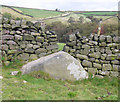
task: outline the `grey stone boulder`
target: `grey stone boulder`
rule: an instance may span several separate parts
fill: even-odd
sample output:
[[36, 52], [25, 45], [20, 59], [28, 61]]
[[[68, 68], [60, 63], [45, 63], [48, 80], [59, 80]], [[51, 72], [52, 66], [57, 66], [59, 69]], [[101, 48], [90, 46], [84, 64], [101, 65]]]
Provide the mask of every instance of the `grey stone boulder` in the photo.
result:
[[70, 80], [75, 81], [75, 80], [79, 80], [83, 79], [88, 78], [88, 74], [83, 68], [78, 60], [77, 60], [69, 54], [65, 52], [61, 51], [44, 57], [41, 57], [41, 58], [34, 61], [30, 62], [27, 64], [26, 64], [21, 68], [22, 74], [26, 74], [30, 73], [34, 71], [38, 71], [40, 70], [47, 73], [52, 77], [56, 79]]

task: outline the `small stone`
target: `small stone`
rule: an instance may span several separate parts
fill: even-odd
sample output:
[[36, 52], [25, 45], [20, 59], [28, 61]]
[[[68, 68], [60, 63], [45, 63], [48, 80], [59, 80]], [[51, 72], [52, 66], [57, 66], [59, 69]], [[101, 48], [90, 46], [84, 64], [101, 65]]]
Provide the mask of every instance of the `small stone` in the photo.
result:
[[88, 40], [87, 38], [83, 38], [81, 42], [85, 44], [86, 42], [87, 44]]
[[89, 61], [94, 62], [95, 60], [95, 58], [89, 58]]
[[106, 47], [105, 50], [106, 53], [108, 54], [112, 54], [112, 50], [111, 52], [110, 47]]
[[37, 55], [33, 54], [30, 54], [30, 59], [32, 60], [36, 60], [38, 58]]
[[97, 45], [99, 43], [95, 41], [89, 41], [89, 44], [92, 45]]
[[115, 60], [117, 57], [117, 55], [111, 54], [109, 55], [107, 55], [106, 60]]
[[109, 47], [117, 47], [119, 45], [115, 43], [111, 43], [106, 45]]
[[18, 41], [20, 40], [21, 41], [23, 37], [19, 35], [15, 35], [15, 40]]
[[76, 45], [76, 41], [71, 41], [73, 42], [67, 42], [66, 45], [71, 46], [75, 46]]
[[27, 83], [27, 81], [23, 80], [23, 83]]
[[114, 60], [110, 62], [113, 64], [115, 64], [119, 65], [120, 63], [120, 61], [118, 60]]
[[99, 43], [99, 46], [105, 47], [107, 45], [106, 42], [103, 42]]
[[22, 53], [24, 54], [20, 54], [18, 57], [18, 59], [23, 60], [28, 60], [29, 58], [29, 54], [27, 53]]
[[101, 79], [104, 78], [103, 76], [99, 75], [96, 75], [94, 76]]
[[112, 70], [112, 68], [111, 64], [103, 64], [102, 70], [104, 71], [111, 70]]
[[11, 35], [2, 35], [2, 39], [5, 40], [13, 39], [15, 37]]
[[33, 45], [33, 49], [36, 49], [41, 47], [37, 45]]
[[34, 37], [32, 35], [26, 34], [24, 36], [24, 40], [27, 40], [30, 41], [28, 40], [33, 41], [34, 39]]
[[106, 59], [107, 54], [101, 54], [101, 59], [104, 60]]
[[80, 59], [88, 60], [88, 56], [79, 54], [77, 54], [76, 57]]
[[17, 50], [8, 50], [8, 54], [13, 54], [17, 52]]
[[105, 48], [104, 47], [100, 47], [100, 51], [103, 55], [105, 52]]
[[100, 52], [93, 52], [95, 53], [90, 53], [89, 56], [95, 58], [100, 58], [101, 54]]
[[6, 43], [9, 45], [16, 45], [16, 42], [12, 41], [14, 40], [10, 40]]
[[118, 65], [113, 65], [113, 71], [120, 71], [120, 66]]
[[26, 47], [25, 52], [30, 53], [34, 53], [34, 49], [32, 48], [27, 48]]
[[28, 48], [32, 48], [33, 46], [33, 44], [27, 44], [26, 48], [27, 47]]
[[105, 40], [105, 36], [104, 35], [100, 35], [99, 40], [101, 41], [99, 42], [104, 42]]
[[93, 63], [93, 67], [99, 69], [103, 68], [102, 67], [101, 64], [95, 63]]
[[69, 51], [73, 53], [77, 50], [74, 49], [70, 49]]
[[52, 45], [46, 46], [46, 49], [49, 50], [58, 49], [58, 45], [56, 44]]
[[8, 45], [4, 44], [5, 45], [1, 45], [2, 50], [8, 51]]
[[12, 74], [10, 75], [17, 75], [19, 71], [14, 71], [10, 73]]
[[47, 54], [45, 53], [41, 53], [40, 52], [39, 57], [43, 57]]
[[120, 40], [120, 38], [118, 36], [114, 36], [116, 37], [113, 37], [113, 42], [119, 42]]
[[110, 64], [110, 61], [102, 60], [100, 60], [100, 63], [103, 64]]
[[41, 34], [39, 33], [31, 32], [31, 35], [38, 36]]
[[44, 42], [44, 37], [37, 36], [36, 39], [36, 41], [40, 42]]
[[80, 33], [78, 32], [77, 31], [76, 35], [79, 39], [80, 38], [82, 37]]
[[96, 74], [97, 72], [97, 68], [88, 68], [88, 72], [92, 74]]
[[4, 79], [3, 78], [3, 76], [0, 76], [0, 80]]
[[112, 37], [111, 36], [107, 36], [107, 38], [106, 36], [107, 42], [112, 42]]
[[82, 65], [86, 67], [92, 67], [92, 63], [90, 61], [84, 60], [83, 59]]
[[65, 45], [63, 49], [63, 51], [68, 52], [69, 50], [69, 46], [67, 46]]
[[21, 32], [20, 31], [16, 31], [17, 34], [21, 34]]
[[96, 33], [94, 36], [94, 40], [97, 41], [98, 41], [98, 35]]
[[109, 71], [101, 71], [101, 69], [98, 73], [102, 75], [110, 76], [109, 75]]
[[47, 52], [47, 50], [43, 48], [40, 48], [35, 51], [36, 54], [45, 53]]
[[110, 74], [110, 76], [114, 77], [118, 77], [119, 76], [119, 72], [115, 72], [111, 71]]
[[10, 34], [13, 35], [15, 34], [15, 31], [11, 31]]
[[69, 41], [75, 41], [76, 39], [76, 38], [75, 34], [72, 34], [68, 36], [67, 39]]

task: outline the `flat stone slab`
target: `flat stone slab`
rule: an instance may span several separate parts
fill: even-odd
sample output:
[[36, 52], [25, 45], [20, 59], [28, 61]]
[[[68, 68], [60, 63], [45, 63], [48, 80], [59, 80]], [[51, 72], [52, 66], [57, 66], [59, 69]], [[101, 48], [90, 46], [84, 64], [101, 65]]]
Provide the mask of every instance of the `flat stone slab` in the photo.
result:
[[42, 57], [34, 61], [30, 62], [26, 64], [21, 68], [22, 74], [27, 74], [34, 71], [38, 71], [40, 70], [47, 73], [52, 77], [56, 79], [71, 80], [79, 80], [83, 79], [88, 78], [88, 74], [83, 68], [78, 60], [77, 60], [69, 54], [65, 52], [61, 51], [44, 57]]

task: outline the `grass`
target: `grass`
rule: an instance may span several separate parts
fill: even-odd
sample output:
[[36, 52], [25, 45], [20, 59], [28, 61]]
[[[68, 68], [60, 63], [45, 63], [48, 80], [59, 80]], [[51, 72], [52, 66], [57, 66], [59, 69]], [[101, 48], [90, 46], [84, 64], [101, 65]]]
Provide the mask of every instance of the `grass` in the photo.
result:
[[12, 7], [21, 11], [25, 14], [28, 14], [36, 18], [44, 18], [52, 16], [57, 16], [63, 14], [63, 12], [59, 12], [51, 10], [47, 10], [37, 9], [23, 8], [22, 8]]
[[103, 16], [102, 15], [112, 16], [118, 14], [118, 12], [114, 11], [113, 13], [112, 11], [110, 12], [98, 11], [100, 12], [96, 11], [97, 12], [90, 12], [82, 13], [82, 14], [90, 16], [88, 15], [96, 15], [101, 16], [99, 15]]
[[58, 50], [61, 51], [62, 51], [65, 44], [66, 43], [57, 43], [58, 45]]
[[[44, 73], [40, 74], [43, 75], [42, 77], [37, 77], [33, 75], [37, 75], [39, 74], [35, 72], [34, 74], [33, 73], [25, 75], [18, 74], [17, 76], [12, 76], [10, 73], [13, 71], [20, 71], [20, 69], [22, 66], [24, 64], [19, 61], [17, 61], [5, 67], [3, 67], [2, 74], [3, 72], [2, 88], [3, 94], [2, 96], [3, 100], [54, 100], [52, 99], [57, 100], [117, 100], [118, 98], [118, 79], [116, 78], [110, 78], [106, 77], [102, 79], [92, 78], [87, 79], [79, 81], [72, 82], [70, 81], [56, 80], [52, 79], [48, 80], [48, 75], [47, 75]], [[44, 77], [43, 76], [47, 76], [47, 79]], [[27, 83], [24, 83], [24, 81], [27, 81]]]

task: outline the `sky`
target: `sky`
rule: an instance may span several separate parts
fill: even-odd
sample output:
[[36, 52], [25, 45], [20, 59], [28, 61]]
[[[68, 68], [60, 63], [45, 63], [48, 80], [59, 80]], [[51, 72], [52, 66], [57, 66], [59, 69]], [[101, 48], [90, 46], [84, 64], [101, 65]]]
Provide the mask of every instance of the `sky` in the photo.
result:
[[70, 10], [77, 11], [75, 10], [82, 11], [117, 11], [118, 9], [118, 4], [119, 0], [0, 0], [0, 5], [16, 6], [20, 7], [33, 8], [44, 9], [55, 10], [57, 8], [61, 10], [67, 11]]

